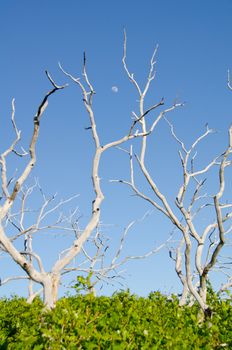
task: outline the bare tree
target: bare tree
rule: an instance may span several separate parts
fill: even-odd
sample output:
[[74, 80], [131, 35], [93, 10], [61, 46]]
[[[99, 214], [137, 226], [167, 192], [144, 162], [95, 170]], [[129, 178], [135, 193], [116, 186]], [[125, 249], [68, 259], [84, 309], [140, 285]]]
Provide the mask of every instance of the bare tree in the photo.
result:
[[[130, 81], [135, 87], [138, 93], [139, 101], [139, 113], [133, 113], [135, 118], [134, 122], [144, 135], [141, 139], [140, 154], [134, 154], [132, 146], [128, 152], [130, 164], [130, 180], [112, 180], [130, 187], [136, 195], [149, 203], [171, 221], [183, 237], [174, 252], [170, 247], [170, 257], [175, 260], [175, 268], [178, 276], [183, 286], [183, 291], [180, 303], [186, 303], [189, 293], [195, 298], [206, 315], [211, 313], [206, 301], [207, 289], [207, 281], [211, 270], [215, 268], [220, 252], [226, 241], [226, 237], [232, 229], [231, 222], [232, 214], [231, 209], [232, 203], [222, 202], [225, 198], [225, 169], [231, 165], [232, 141], [232, 126], [229, 130], [229, 142], [224, 152], [199, 169], [195, 169], [196, 149], [200, 142], [214, 131], [206, 125], [206, 131], [195, 140], [188, 149], [184, 142], [177, 136], [173, 126], [167, 118], [167, 114], [183, 104], [176, 103], [155, 115], [154, 111], [165, 103], [163, 99], [158, 103], [145, 110], [144, 105], [144, 100], [151, 84], [155, 77], [155, 60], [156, 48], [150, 62], [150, 69], [144, 89], [142, 89], [133, 74], [129, 71], [126, 60], [127, 37], [124, 33], [124, 45], [123, 66]], [[165, 120], [169, 125], [172, 137], [180, 146], [179, 154], [183, 181], [175, 198], [171, 202], [167, 195], [158, 185], [155, 180], [155, 174], [151, 174], [146, 164], [147, 142], [156, 127], [161, 120]], [[201, 194], [206, 182], [207, 175], [214, 167], [218, 167], [218, 179], [214, 186], [220, 188], [212, 194]], [[147, 182], [152, 191], [153, 195], [149, 195], [136, 184], [134, 173], [135, 162], [139, 169], [138, 171]], [[209, 218], [213, 215], [214, 219], [205, 226], [197, 224], [197, 219], [202, 215], [209, 216], [207, 212], [203, 214], [209, 207], [211, 211]], [[152, 114], [149, 125], [145, 117], [148, 113]], [[164, 172], [166, 171], [165, 166], [168, 160], [164, 160]], [[231, 90], [230, 81], [228, 77], [228, 85]]]
[[[151, 132], [149, 131], [134, 132], [134, 127], [137, 122], [133, 122], [131, 127], [127, 134], [119, 139], [103, 145], [101, 143], [97, 129], [92, 103], [95, 92], [93, 87], [88, 77], [86, 69], [86, 57], [84, 53], [83, 76], [83, 81], [67, 72], [59, 65], [63, 73], [77, 85], [82, 93], [84, 105], [89, 117], [91, 131], [95, 149], [93, 154], [91, 179], [95, 196], [92, 202], [91, 216], [86, 226], [81, 230], [78, 229], [72, 220], [67, 221], [60, 218], [55, 223], [43, 226], [42, 224], [45, 217], [55, 211], [60, 206], [73, 199], [73, 197], [56, 205], [49, 209], [49, 206], [54, 198], [47, 198], [42, 192], [43, 202], [40, 208], [37, 212], [37, 217], [36, 222], [28, 227], [24, 226], [24, 218], [27, 210], [25, 204], [29, 194], [33, 191], [34, 187], [25, 187], [26, 183], [29, 179], [30, 174], [36, 163], [36, 145], [39, 134], [41, 118], [48, 104], [48, 98], [57, 91], [63, 89], [68, 85], [58, 86], [46, 71], [47, 76], [53, 88], [45, 96], [42, 101], [34, 118], [34, 126], [29, 151], [29, 159], [22, 171], [21, 175], [8, 179], [7, 164], [8, 156], [13, 153], [17, 157], [28, 157], [27, 152], [23, 150], [20, 154], [16, 149], [21, 138], [21, 133], [18, 129], [15, 120], [15, 112], [14, 99], [12, 103], [12, 122], [15, 133], [15, 138], [11, 145], [1, 155], [0, 161], [1, 169], [2, 205], [0, 209], [0, 243], [2, 250], [12, 258], [25, 272], [26, 276], [12, 276], [1, 282], [3, 284], [11, 280], [20, 279], [29, 279], [29, 300], [32, 300], [40, 291], [34, 292], [32, 286], [33, 282], [42, 285], [43, 299], [47, 308], [53, 308], [58, 298], [58, 290], [62, 275], [72, 271], [81, 271], [80, 267], [69, 267], [77, 255], [84, 254], [86, 258], [90, 263], [90, 267], [93, 272], [95, 263], [101, 259], [101, 251], [103, 247], [97, 243], [98, 237], [98, 230], [100, 222], [101, 205], [104, 199], [104, 195], [102, 191], [99, 173], [99, 167], [103, 153], [109, 149], [118, 146], [127, 141], [135, 138], [142, 137]], [[71, 230], [74, 234], [74, 238], [70, 247], [62, 251], [57, 260], [49, 271], [46, 271], [44, 264], [40, 256], [34, 251], [32, 243], [34, 234], [42, 229], [57, 230]], [[117, 261], [121, 248], [120, 248], [109, 267], [94, 271], [95, 275], [102, 278], [106, 277], [109, 271], [113, 270], [120, 265]], [[95, 257], [90, 257], [85, 249], [84, 245], [92, 235], [96, 235], [94, 243], [97, 250]], [[16, 239], [23, 236], [24, 238], [24, 250], [17, 249], [14, 243]], [[19, 232], [13, 236], [10, 234], [9, 223]], [[18, 198], [21, 204], [17, 204]], [[19, 206], [19, 210], [13, 208]], [[151, 251], [153, 254], [156, 250]], [[71, 217], [73, 220], [73, 213]]]

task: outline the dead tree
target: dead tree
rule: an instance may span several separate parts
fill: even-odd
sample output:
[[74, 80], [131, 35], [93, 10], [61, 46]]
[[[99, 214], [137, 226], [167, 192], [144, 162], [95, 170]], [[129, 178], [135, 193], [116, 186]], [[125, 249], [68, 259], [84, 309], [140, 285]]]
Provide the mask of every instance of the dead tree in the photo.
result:
[[[57, 91], [64, 89], [67, 85], [58, 86], [46, 71], [47, 76], [53, 88], [45, 96], [42, 101], [34, 118], [34, 126], [29, 151], [29, 159], [20, 176], [12, 179], [8, 179], [7, 166], [8, 156], [12, 153], [19, 157], [28, 156], [24, 150], [22, 154], [18, 152], [16, 148], [21, 138], [21, 133], [18, 129], [15, 120], [15, 114], [14, 99], [12, 103], [12, 122], [15, 133], [15, 138], [11, 145], [1, 155], [0, 160], [1, 172], [2, 202], [0, 209], [0, 243], [2, 250], [12, 258], [18, 266], [22, 268], [26, 274], [25, 276], [13, 276], [6, 279], [3, 283], [13, 279], [29, 279], [30, 283], [29, 287], [30, 295], [30, 301], [39, 292], [33, 292], [31, 283], [34, 282], [42, 286], [44, 305], [50, 309], [54, 307], [58, 297], [58, 291], [62, 275], [73, 269], [69, 267], [77, 255], [85, 253], [88, 259], [84, 246], [91, 236], [95, 234], [100, 222], [101, 206], [104, 199], [104, 195], [102, 191], [99, 173], [99, 167], [103, 153], [109, 149], [120, 145], [127, 141], [135, 138], [142, 137], [151, 132], [151, 131], [146, 132], [134, 133], [134, 122], [127, 134], [119, 139], [106, 144], [102, 145], [98, 133], [92, 103], [95, 92], [93, 87], [88, 77], [86, 69], [86, 58], [84, 53], [83, 76], [83, 81], [66, 72], [60, 65], [60, 68], [65, 75], [67, 77], [79, 87], [82, 93], [84, 105], [89, 117], [90, 127], [95, 148], [92, 163], [92, 171], [91, 175], [93, 188], [95, 195], [92, 201], [90, 218], [86, 226], [77, 234], [75, 226], [71, 228], [75, 235], [72, 243], [69, 248], [64, 250], [50, 270], [46, 271], [44, 264], [41, 258], [34, 250], [32, 245], [33, 235], [40, 229], [39, 224], [44, 216], [49, 200], [44, 197], [44, 202], [38, 214], [37, 222], [32, 226], [25, 228], [23, 225], [23, 219], [25, 214], [24, 205], [27, 196], [24, 192], [26, 183], [29, 179], [30, 174], [36, 163], [36, 145], [39, 134], [41, 118], [48, 104], [48, 98]], [[21, 210], [19, 214], [20, 218], [17, 225], [13, 212], [13, 208], [20, 193], [21, 195]], [[18, 250], [14, 244], [15, 239], [20, 236], [24, 236], [24, 251]], [[112, 265], [104, 270], [95, 271], [95, 274], [99, 273], [102, 277], [106, 276], [109, 270], [116, 268], [116, 259], [113, 259]], [[9, 221], [18, 231], [17, 237], [13, 238], [7, 225]], [[58, 223], [53, 225], [48, 228], [56, 230]], [[91, 261], [97, 261], [97, 256]], [[56, 206], [52, 209], [56, 210]]]
[[[164, 104], [163, 99], [158, 103], [145, 110], [144, 101], [152, 81], [155, 77], [155, 51], [150, 62], [150, 69], [144, 89], [142, 89], [133, 74], [129, 70], [126, 61], [126, 32], [124, 38], [124, 46], [123, 65], [128, 78], [137, 90], [139, 101], [139, 113], [133, 113], [135, 119], [131, 129], [136, 125], [144, 135], [141, 139], [140, 153], [134, 155], [132, 145], [128, 152], [130, 164], [130, 180], [112, 180], [130, 187], [135, 195], [148, 202], [168, 219], [177, 229], [181, 234], [182, 238], [179, 245], [173, 255], [173, 250], [170, 250], [170, 255], [175, 261], [176, 272], [183, 286], [183, 292], [180, 304], [184, 304], [189, 293], [195, 298], [206, 315], [211, 313], [206, 301], [207, 291], [207, 282], [209, 274], [216, 265], [219, 255], [226, 241], [226, 237], [232, 229], [231, 222], [232, 214], [231, 210], [232, 204], [227, 202], [223, 203], [225, 195], [225, 169], [231, 165], [232, 141], [232, 126], [229, 130], [229, 142], [224, 152], [199, 169], [195, 169], [196, 148], [200, 142], [214, 131], [206, 126], [206, 131], [194, 141], [190, 148], [186, 147], [184, 142], [177, 137], [173, 125], [167, 120], [167, 114], [181, 105], [176, 103], [155, 115], [156, 109]], [[147, 143], [158, 124], [161, 120], [165, 120], [169, 125], [172, 137], [180, 146], [179, 154], [183, 181], [175, 198], [171, 202], [166, 194], [155, 181], [156, 174], [151, 174], [146, 164], [146, 157], [148, 153]], [[201, 194], [208, 174], [214, 167], [218, 167], [218, 177], [215, 184], [219, 189], [212, 194]], [[204, 227], [199, 228], [196, 223], [200, 214], [210, 207], [215, 219]], [[149, 195], [135, 183], [135, 162], [139, 172], [145, 179], [152, 191], [153, 195]], [[146, 114], [151, 114], [149, 121], [145, 119]], [[193, 258], [195, 262], [193, 267], [192, 262]], [[228, 85], [231, 90], [230, 81]]]

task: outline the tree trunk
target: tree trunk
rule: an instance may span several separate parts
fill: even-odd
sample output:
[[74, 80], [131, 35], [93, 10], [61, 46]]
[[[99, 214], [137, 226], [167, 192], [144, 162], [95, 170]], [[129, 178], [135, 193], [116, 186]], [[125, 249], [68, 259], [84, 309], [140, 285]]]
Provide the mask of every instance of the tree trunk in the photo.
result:
[[183, 286], [182, 294], [180, 299], [179, 301], [179, 305], [182, 306], [187, 305], [188, 302], [189, 292], [188, 286], [186, 281], [184, 281]]
[[207, 294], [207, 274], [205, 274], [203, 273], [200, 277], [200, 288], [199, 292], [201, 297], [206, 304]]
[[45, 307], [45, 309], [49, 310], [54, 309], [58, 298], [58, 290], [60, 279], [60, 275], [50, 274], [48, 274], [45, 279], [43, 283], [43, 300]]

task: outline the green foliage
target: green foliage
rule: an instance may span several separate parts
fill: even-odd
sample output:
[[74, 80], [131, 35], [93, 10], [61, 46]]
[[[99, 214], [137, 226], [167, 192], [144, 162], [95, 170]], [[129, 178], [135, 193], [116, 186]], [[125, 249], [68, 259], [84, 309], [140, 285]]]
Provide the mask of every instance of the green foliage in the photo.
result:
[[92, 288], [93, 287], [91, 282], [92, 272], [91, 272], [86, 276], [88, 277], [81, 276], [77, 276], [77, 281], [72, 288], [74, 288], [77, 294], [79, 294], [81, 292], [87, 292], [87, 293], [91, 292]]
[[81, 295], [63, 298], [59, 300], [55, 309], [45, 313], [41, 300], [37, 299], [29, 306], [23, 298], [4, 299], [0, 300], [0, 349], [36, 349], [84, 349], [88, 350], [97, 349], [111, 349], [115, 350], [140, 349], [145, 350], [172, 349], [203, 349], [207, 350], [216, 349], [232, 349], [232, 308], [230, 300], [221, 300], [214, 295], [211, 306], [213, 310], [213, 318], [202, 323], [197, 322], [199, 310], [197, 304], [190, 307], [178, 307], [178, 298], [165, 296], [157, 292], [150, 294], [148, 298], [138, 297], [127, 292], [121, 292], [109, 297], [94, 297], [90, 294], [85, 296]]

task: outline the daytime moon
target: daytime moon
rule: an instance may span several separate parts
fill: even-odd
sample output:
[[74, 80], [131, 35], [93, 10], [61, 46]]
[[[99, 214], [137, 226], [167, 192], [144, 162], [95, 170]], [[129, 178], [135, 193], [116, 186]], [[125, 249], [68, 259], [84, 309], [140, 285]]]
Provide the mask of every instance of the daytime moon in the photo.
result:
[[117, 93], [118, 91], [118, 87], [116, 86], [112, 86], [111, 90], [113, 91], [111, 92]]

